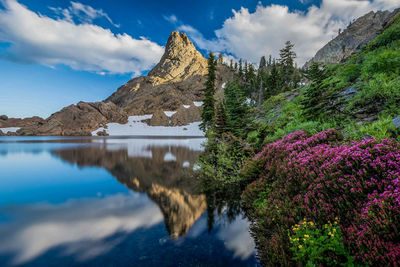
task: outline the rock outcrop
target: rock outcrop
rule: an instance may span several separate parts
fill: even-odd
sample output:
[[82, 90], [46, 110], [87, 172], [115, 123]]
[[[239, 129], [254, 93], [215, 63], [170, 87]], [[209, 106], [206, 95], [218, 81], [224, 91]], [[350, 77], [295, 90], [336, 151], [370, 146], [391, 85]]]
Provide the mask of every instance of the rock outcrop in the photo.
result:
[[[204, 98], [202, 90], [206, 79], [207, 69], [207, 61], [195, 47], [185, 33], [181, 33], [174, 31], [169, 37], [164, 54], [159, 63], [149, 72], [147, 76], [143, 76], [133, 79], [121, 87], [105, 101], [114, 103], [125, 110], [130, 115], [144, 115], [157, 113], [162, 116], [160, 111], [177, 111], [185, 105], [193, 105], [193, 101], [200, 101]], [[233, 73], [227, 66], [219, 64], [217, 67], [216, 92], [221, 91], [222, 84], [233, 79]], [[155, 118], [150, 125], [176, 126], [180, 120], [174, 120], [171, 118], [172, 123], [159, 119], [160, 115]], [[192, 119], [200, 120], [199, 116]]]
[[67, 136], [79, 135], [80, 136], [90, 136], [91, 132], [108, 123], [111, 122], [127, 123], [127, 116], [125, 112], [114, 104], [112, 103], [96, 102], [92, 103], [80, 102], [76, 105], [71, 105], [62, 109], [62, 110], [55, 113], [38, 125], [24, 125], [21, 129], [17, 131], [17, 134], [22, 135], [44, 135]]
[[333, 64], [341, 62], [348, 58], [351, 55], [358, 52], [362, 46], [366, 44], [382, 32], [387, 24], [400, 12], [400, 9], [397, 9], [392, 12], [388, 11], [378, 11], [376, 12], [372, 11], [359, 18], [349, 26], [335, 38], [318, 51], [314, 57], [303, 66], [308, 67], [313, 62], [318, 62], [328, 64]]
[[13, 127], [23, 127], [27, 126], [31, 127], [38, 126], [44, 123], [45, 120], [41, 118], [36, 116], [28, 118], [20, 119], [22, 118], [8, 118], [8, 117], [3, 115], [3, 116], [0, 117], [0, 128]]

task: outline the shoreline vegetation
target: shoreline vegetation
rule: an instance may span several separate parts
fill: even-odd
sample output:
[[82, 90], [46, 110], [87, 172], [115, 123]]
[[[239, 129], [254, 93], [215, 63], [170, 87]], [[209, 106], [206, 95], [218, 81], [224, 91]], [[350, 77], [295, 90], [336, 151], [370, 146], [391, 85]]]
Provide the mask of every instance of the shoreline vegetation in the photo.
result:
[[241, 60], [237, 63], [230, 62], [229, 66], [235, 73], [234, 81], [227, 83], [222, 101], [213, 100], [215, 77], [213, 70], [218, 61], [222, 63], [222, 54], [216, 61], [211, 53], [208, 62], [210, 71], [204, 91], [206, 97], [202, 117], [207, 139], [204, 152], [199, 159], [199, 174], [207, 193], [209, 210], [219, 209], [229, 201], [235, 203], [229, 207], [232, 213], [242, 208], [252, 223], [251, 229], [256, 241], [260, 262], [265, 266], [290, 265], [305, 266], [395, 266], [400, 264], [400, 129], [396, 122], [400, 115], [400, 16], [396, 15], [384, 31], [344, 62], [332, 65], [313, 63], [304, 71], [295, 65], [294, 45], [288, 41], [280, 52], [280, 59], [262, 57], [258, 68]]

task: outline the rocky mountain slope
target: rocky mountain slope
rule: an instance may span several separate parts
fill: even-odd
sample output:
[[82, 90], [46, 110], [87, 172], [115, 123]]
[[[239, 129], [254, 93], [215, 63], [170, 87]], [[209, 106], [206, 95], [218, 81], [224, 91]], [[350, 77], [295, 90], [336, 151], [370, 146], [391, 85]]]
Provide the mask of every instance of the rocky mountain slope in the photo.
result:
[[[141, 76], [133, 79], [121, 87], [107, 99], [101, 102], [90, 103], [82, 102], [66, 107], [55, 113], [45, 120], [41, 119], [27, 120], [10, 120], [6, 123], [0, 120], [0, 128], [9, 127], [21, 127], [16, 133], [9, 133], [9, 135], [54, 135], [69, 136], [76, 135], [85, 136], [111, 122], [126, 124], [128, 116], [135, 115], [153, 115], [153, 117], [145, 122], [152, 126], [182, 126], [201, 120], [201, 102], [203, 98], [202, 90], [206, 79], [207, 69], [207, 61], [195, 47], [186, 34], [173, 31], [169, 37], [164, 54], [159, 63], [145, 76]], [[222, 95], [223, 84], [233, 79], [233, 73], [226, 65], [217, 64], [216, 95]], [[170, 112], [170, 116], [166, 115], [165, 111]], [[7, 134], [0, 131], [0, 135]], [[105, 134], [104, 130], [99, 134]]]
[[[112, 102], [126, 111], [128, 115], [138, 115], [153, 114], [154, 119], [149, 122], [154, 126], [168, 126], [185, 125], [191, 122], [200, 121], [200, 108], [193, 104], [193, 102], [202, 101], [203, 97], [202, 91], [206, 79], [207, 69], [207, 61], [195, 47], [186, 34], [175, 31], [170, 36], [167, 42], [165, 52], [159, 63], [145, 76], [135, 78], [119, 88], [115, 93], [105, 100], [107, 102]], [[217, 70], [216, 89], [220, 92], [223, 83], [233, 79], [233, 73], [227, 66], [219, 64]], [[163, 111], [177, 111], [169, 120]]]
[[92, 103], [80, 102], [77, 104], [68, 106], [53, 114], [48, 118], [37, 125], [32, 124], [28, 125], [24, 125], [21, 129], [17, 131], [17, 134], [22, 135], [37, 135], [72, 136], [74, 135], [85, 136], [91, 135], [91, 131], [100, 127], [109, 122], [127, 123], [127, 115], [123, 110], [112, 103], [96, 102]]
[[314, 57], [303, 66], [308, 67], [313, 62], [317, 62], [329, 64], [332, 64], [341, 62], [353, 54], [359, 51], [361, 47], [369, 42], [381, 33], [382, 33], [388, 23], [400, 12], [400, 8], [392, 12], [388, 11], [378, 11], [376, 12], [372, 11], [359, 18], [349, 26], [335, 38], [329, 42], [322, 48], [318, 51]]

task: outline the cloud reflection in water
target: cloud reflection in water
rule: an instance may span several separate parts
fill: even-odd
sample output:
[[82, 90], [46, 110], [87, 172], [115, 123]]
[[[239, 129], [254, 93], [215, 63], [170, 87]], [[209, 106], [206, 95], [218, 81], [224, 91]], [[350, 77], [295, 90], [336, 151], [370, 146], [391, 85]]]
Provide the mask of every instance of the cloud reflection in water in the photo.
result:
[[123, 240], [120, 238], [108, 239], [117, 233], [130, 233], [139, 228], [149, 228], [163, 221], [163, 217], [158, 207], [145, 196], [134, 193], [129, 195], [119, 194], [103, 198], [71, 200], [63, 204], [57, 205], [43, 203], [20, 206], [10, 206], [1, 208], [0, 212], [16, 219], [0, 226], [0, 253], [10, 252], [15, 254], [12, 264], [20, 264], [34, 259], [54, 247], [63, 246], [63, 253], [76, 255], [78, 260], [85, 260], [99, 255], [109, 250]]

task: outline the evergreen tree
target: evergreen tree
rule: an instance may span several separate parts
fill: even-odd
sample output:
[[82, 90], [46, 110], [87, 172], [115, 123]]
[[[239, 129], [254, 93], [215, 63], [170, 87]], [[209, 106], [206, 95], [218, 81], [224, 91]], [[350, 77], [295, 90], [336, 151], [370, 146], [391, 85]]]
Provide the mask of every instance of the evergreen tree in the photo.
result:
[[306, 76], [311, 82], [311, 83], [306, 89], [304, 93], [304, 98], [302, 102], [305, 117], [309, 119], [316, 119], [322, 112], [326, 104], [323, 100], [324, 98], [324, 91], [323, 80], [328, 77], [324, 66], [318, 63], [313, 62], [307, 71]]
[[281, 92], [282, 84], [282, 77], [278, 64], [274, 59], [271, 64], [271, 69], [269, 75], [267, 75], [266, 80], [266, 86], [267, 90], [264, 96], [264, 99], [268, 99], [269, 97], [280, 93]]
[[262, 69], [266, 67], [266, 61], [265, 56], [262, 56], [260, 60], [259, 67], [259, 69]]
[[247, 60], [244, 65], [244, 76], [246, 84], [248, 82], [250, 81], [248, 79], [247, 81], [248, 75], [248, 65]]
[[233, 59], [231, 59], [230, 62], [230, 68], [232, 71], [234, 67], [233, 66]]
[[295, 87], [296, 86], [292, 81], [294, 70], [295, 72], [294, 59], [296, 58], [296, 54], [293, 50], [294, 44], [293, 44], [289, 41], [287, 41], [284, 48], [280, 50], [280, 62], [282, 70], [282, 77], [284, 82], [285, 88], [287, 91], [291, 86]]
[[203, 105], [202, 114], [201, 113], [202, 121], [200, 127], [204, 132], [213, 126], [215, 114], [215, 100], [214, 96], [215, 92], [216, 67], [216, 62], [214, 56], [211, 51], [208, 58], [208, 70], [207, 79], [205, 84], [204, 93], [205, 97]]
[[241, 77], [243, 76], [243, 68], [242, 59], [240, 59], [239, 62], [239, 69], [238, 72], [239, 70], [238, 74], [240, 78]]
[[216, 112], [216, 123], [215, 128], [216, 126], [216, 132], [219, 137], [223, 134], [222, 133], [226, 132], [227, 128], [227, 116], [225, 103], [226, 102], [222, 101], [217, 105]]
[[238, 66], [237, 62], [235, 62], [234, 67], [235, 72], [239, 71], [238, 70]]
[[231, 132], [236, 136], [241, 136], [245, 129], [247, 125], [248, 111], [248, 107], [246, 102], [246, 98], [238, 82], [230, 82], [225, 89], [226, 108], [227, 118], [227, 129]]
[[218, 59], [218, 64], [223, 64], [223, 57], [222, 53], [220, 53]]

